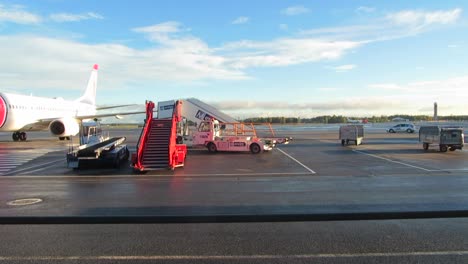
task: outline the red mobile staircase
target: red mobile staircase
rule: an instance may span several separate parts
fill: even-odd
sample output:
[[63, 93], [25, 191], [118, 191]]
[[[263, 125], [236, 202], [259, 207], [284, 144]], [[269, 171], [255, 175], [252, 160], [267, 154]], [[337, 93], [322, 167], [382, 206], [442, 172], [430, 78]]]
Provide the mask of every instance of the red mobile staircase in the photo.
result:
[[137, 147], [137, 151], [132, 156], [132, 166], [135, 171], [144, 172], [144, 171], [170, 169], [173, 170], [177, 167], [183, 167], [187, 151], [187, 148], [185, 144], [177, 144], [177, 123], [182, 120], [180, 113], [181, 111], [182, 102], [177, 100], [175, 104], [172, 118], [161, 119], [153, 118], [153, 111], [155, 104], [150, 101], [146, 101], [146, 116], [145, 125], [142, 131]]

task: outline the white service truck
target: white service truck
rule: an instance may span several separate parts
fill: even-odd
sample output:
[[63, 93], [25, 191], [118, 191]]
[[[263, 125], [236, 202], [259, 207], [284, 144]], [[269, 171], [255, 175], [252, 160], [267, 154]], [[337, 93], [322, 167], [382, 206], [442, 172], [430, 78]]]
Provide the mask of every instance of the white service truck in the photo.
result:
[[[220, 124], [218, 120], [212, 119], [213, 120], [202, 121], [199, 126], [197, 131], [193, 135], [193, 146], [203, 146], [207, 148], [209, 152], [225, 151], [240, 152], [247, 152], [249, 151], [254, 154], [257, 154], [263, 151], [270, 151], [274, 147], [274, 143], [265, 141], [257, 137], [248, 130], [243, 128], [243, 124], [237, 123], [222, 123]], [[233, 128], [227, 128], [231, 126]]]

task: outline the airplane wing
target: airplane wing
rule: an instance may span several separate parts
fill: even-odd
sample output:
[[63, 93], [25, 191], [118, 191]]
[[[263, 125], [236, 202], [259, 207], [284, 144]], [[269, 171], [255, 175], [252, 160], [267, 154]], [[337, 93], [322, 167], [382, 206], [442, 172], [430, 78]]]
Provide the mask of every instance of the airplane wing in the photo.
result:
[[[81, 116], [72, 116], [71, 118], [82, 120], [98, 118], [107, 117], [116, 117], [117, 119], [121, 119], [121, 117], [119, 116], [128, 115], [140, 114], [144, 114], [147, 112], [143, 111], [137, 111], [133, 112], [114, 113], [100, 114]], [[44, 124], [47, 123], [47, 124], [57, 119], [64, 118], [62, 117], [55, 117], [57, 118], [53, 118], [41, 119], [36, 122]]]
[[117, 108], [132, 106], [138, 106], [138, 104], [129, 104], [125, 105], [122, 105], [110, 106], [96, 107], [96, 110], [103, 110]]
[[90, 119], [106, 117], [114, 117], [118, 119], [122, 119], [121, 118], [120, 116], [127, 115], [141, 114], [145, 114], [147, 112], [145, 111], [137, 111], [135, 112], [114, 113], [102, 114], [83, 116], [77, 116], [73, 118], [81, 120], [88, 119]]

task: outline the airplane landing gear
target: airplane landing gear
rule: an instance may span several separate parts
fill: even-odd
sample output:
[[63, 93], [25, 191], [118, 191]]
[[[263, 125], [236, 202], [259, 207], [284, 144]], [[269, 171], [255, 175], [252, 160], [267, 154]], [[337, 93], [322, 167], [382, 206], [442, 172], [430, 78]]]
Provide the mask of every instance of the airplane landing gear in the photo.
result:
[[26, 141], [27, 139], [27, 134], [25, 132], [21, 132], [17, 131], [19, 132], [14, 132], [12, 136], [13, 141]]

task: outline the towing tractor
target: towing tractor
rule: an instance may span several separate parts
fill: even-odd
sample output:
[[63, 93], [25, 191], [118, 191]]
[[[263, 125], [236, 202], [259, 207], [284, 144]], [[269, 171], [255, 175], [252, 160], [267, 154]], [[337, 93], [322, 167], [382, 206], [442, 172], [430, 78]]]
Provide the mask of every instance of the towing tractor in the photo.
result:
[[257, 137], [253, 125], [248, 125], [241, 123], [219, 123], [218, 120], [213, 119], [206, 121], [202, 121], [199, 125], [198, 130], [193, 135], [193, 146], [203, 146], [207, 148], [209, 152], [213, 153], [219, 151], [243, 152], [247, 152], [249, 151], [254, 154], [257, 154], [264, 151], [270, 151], [274, 146], [274, 142], [270, 141], [266, 141]]

